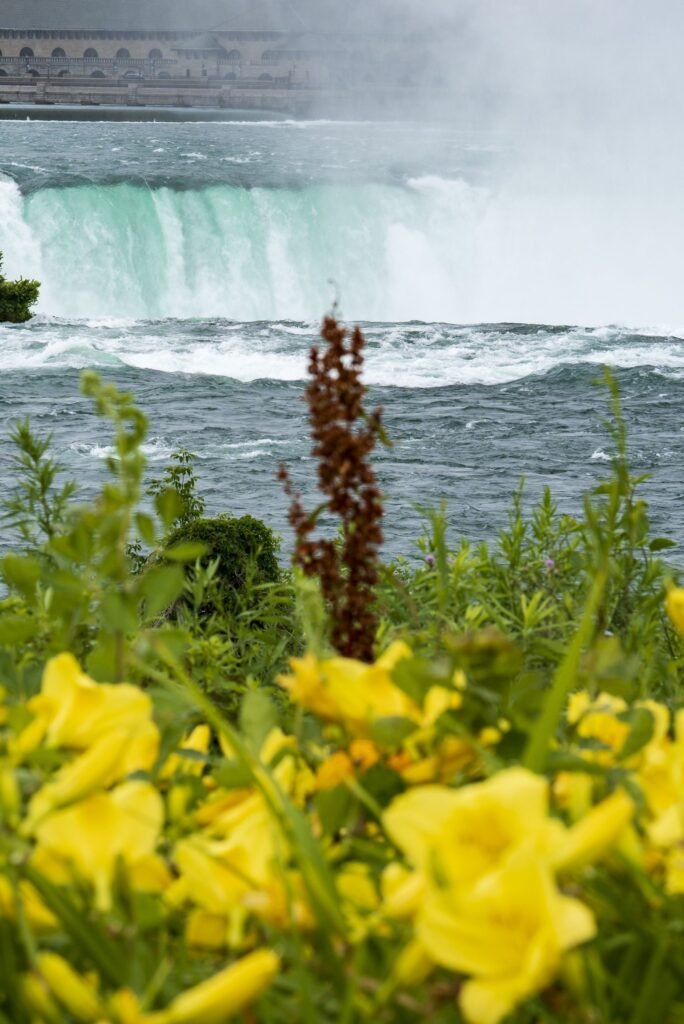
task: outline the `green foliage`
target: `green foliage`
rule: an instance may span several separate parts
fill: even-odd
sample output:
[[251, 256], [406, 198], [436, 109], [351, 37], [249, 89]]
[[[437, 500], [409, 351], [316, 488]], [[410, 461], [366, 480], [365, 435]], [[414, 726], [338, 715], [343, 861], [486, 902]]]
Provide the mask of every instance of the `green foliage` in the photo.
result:
[[9, 281], [2, 273], [3, 258], [0, 252], [0, 322], [23, 323], [32, 318], [32, 308], [38, 301], [40, 286], [38, 281], [21, 278], [15, 281]]
[[215, 585], [204, 610], [208, 612], [236, 609], [239, 594], [246, 586], [252, 589], [279, 581], [281, 574], [277, 557], [278, 541], [273, 531], [261, 521], [250, 516], [236, 517], [220, 516], [216, 518], [192, 519], [171, 532], [166, 541], [163, 552], [164, 560], [197, 560], [200, 566], [206, 569], [216, 561], [217, 566], [213, 576]]
[[206, 504], [204, 498], [197, 493], [197, 477], [194, 470], [195, 456], [186, 449], [181, 448], [172, 454], [172, 463], [166, 468], [162, 477], [153, 479], [148, 486], [148, 494], [156, 498], [167, 492], [175, 493], [178, 499], [178, 512], [171, 525], [171, 529], [186, 527], [195, 520], [200, 518], [205, 514]]
[[666, 583], [672, 572], [659, 555], [673, 543], [650, 535], [647, 505], [639, 491], [646, 478], [631, 474], [626, 433], [616, 387], [610, 374], [603, 379], [611, 397], [612, 416], [605, 424], [614, 447], [609, 476], [585, 498], [583, 518], [559, 514], [548, 487], [529, 515], [525, 512], [523, 483], [514, 495], [507, 524], [494, 543], [474, 544], [463, 539], [455, 549], [448, 548], [446, 509], [424, 509], [428, 528], [419, 542], [420, 564], [402, 559], [385, 568], [378, 598], [382, 608], [382, 643], [408, 630], [427, 654], [439, 651], [447, 635], [492, 627], [516, 641], [524, 657], [518, 685], [521, 692], [536, 685], [540, 693], [567, 653], [568, 645], [582, 621], [592, 585], [601, 571], [606, 576], [584, 644], [593, 650], [580, 661], [574, 682], [580, 685], [591, 661], [600, 670], [603, 688], [615, 687], [627, 696], [674, 697], [684, 679], [678, 657], [680, 644], [663, 610]]
[[16, 449], [12, 458], [12, 475], [17, 481], [14, 489], [4, 501], [5, 519], [8, 526], [18, 534], [26, 550], [36, 550], [53, 539], [65, 522], [69, 503], [76, 492], [76, 482], [69, 480], [57, 487], [57, 480], [62, 471], [61, 466], [48, 455], [52, 438], [39, 439], [33, 432], [28, 419], [15, 424], [10, 434], [10, 440]]

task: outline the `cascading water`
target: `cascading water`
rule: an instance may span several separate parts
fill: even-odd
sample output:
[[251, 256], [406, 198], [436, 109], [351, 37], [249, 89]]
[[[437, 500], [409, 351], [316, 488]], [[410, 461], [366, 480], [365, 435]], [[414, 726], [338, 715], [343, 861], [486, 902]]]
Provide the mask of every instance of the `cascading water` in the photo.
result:
[[313, 319], [329, 305], [337, 286], [345, 311], [354, 316], [378, 320], [455, 320], [467, 303], [456, 243], [468, 227], [478, 195], [460, 181], [436, 186], [419, 181], [402, 188], [381, 184], [349, 186], [323, 184], [294, 189], [221, 186], [184, 190], [124, 184], [41, 189], [23, 199], [13, 183], [3, 182], [0, 191], [0, 247], [6, 251], [8, 268], [43, 279], [41, 312], [66, 318], [178, 318], [219, 316], [239, 320]]
[[678, 287], [677, 227], [669, 218], [666, 200], [651, 204], [647, 215], [633, 203], [623, 212], [618, 199], [603, 207], [584, 196], [530, 196], [515, 190], [494, 191], [456, 179], [423, 176], [402, 183], [308, 184], [298, 187], [246, 187], [224, 184], [195, 188], [147, 187], [143, 184], [92, 184], [41, 188], [24, 196], [13, 181], [0, 181], [0, 248], [5, 252], [8, 271], [38, 277], [43, 283], [40, 312], [51, 316], [108, 320], [221, 317], [239, 321], [314, 320], [329, 306], [337, 292], [344, 313], [351, 318], [387, 322], [514, 322], [653, 325], [684, 326]]

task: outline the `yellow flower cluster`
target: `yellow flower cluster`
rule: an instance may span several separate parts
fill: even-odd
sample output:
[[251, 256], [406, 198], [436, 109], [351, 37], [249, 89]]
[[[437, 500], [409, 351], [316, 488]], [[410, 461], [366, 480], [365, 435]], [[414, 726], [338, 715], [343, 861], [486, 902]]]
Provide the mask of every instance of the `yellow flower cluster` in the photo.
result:
[[[410, 647], [396, 642], [372, 666], [341, 657], [295, 659], [281, 684], [316, 725], [304, 737], [268, 727], [248, 752], [237, 734], [197, 723], [176, 746], [164, 740], [149, 695], [137, 685], [95, 683], [67, 653], [47, 663], [40, 693], [23, 708], [0, 693], [0, 918], [16, 927], [17, 943], [31, 936], [18, 984], [32, 1024], [80, 1021], [96, 1024], [222, 1024], [260, 998], [280, 972], [305, 969], [319, 942], [341, 958], [367, 942], [387, 948], [388, 976], [378, 979], [379, 994], [449, 981], [467, 1024], [498, 1024], [523, 1002], [558, 982], [568, 953], [593, 939], [602, 923], [586, 880], [617, 853], [649, 872], [665, 893], [684, 893], [684, 717], [651, 700], [630, 705], [609, 694], [574, 693], [565, 708], [571, 769], [544, 776], [507, 762], [501, 751], [510, 723], [480, 714], [462, 671], [414, 669]], [[71, 896], [116, 941], [125, 942], [124, 909], [146, 922], [171, 966], [177, 948], [195, 967], [182, 984], [161, 967], [140, 991], [134, 981], [117, 984], [74, 943], [74, 925], [63, 917]], [[332, 879], [332, 912], [340, 935], [326, 935], [318, 906], [327, 899], [325, 878]], [[302, 963], [290, 963], [294, 933]], [[674, 621], [681, 606], [671, 597], [669, 609]]]
[[[164, 900], [174, 885], [173, 861], [177, 864], [182, 881], [185, 858], [182, 842], [177, 845], [170, 865], [159, 853], [166, 817], [163, 792], [172, 793], [174, 773], [186, 770], [182, 753], [208, 747], [209, 731], [205, 726], [195, 730], [180, 754], [173, 754], [162, 767], [155, 785], [150, 779], [160, 751], [160, 733], [153, 720], [151, 700], [136, 686], [98, 684], [82, 673], [72, 656], [64, 654], [47, 663], [41, 693], [28, 704], [32, 719], [20, 732], [6, 736], [5, 755], [0, 764], [0, 822], [15, 825], [19, 837], [30, 842], [29, 868], [59, 887], [90, 885], [95, 909], [103, 914], [111, 909], [116, 878], [125, 873], [127, 885], [134, 891], [156, 893]], [[104, 995], [91, 978], [80, 975], [63, 956], [50, 950], [38, 953], [33, 970], [22, 979], [23, 992], [36, 1024], [67, 1020], [119, 1024], [221, 1024], [259, 995], [278, 971], [279, 957], [270, 950], [255, 950], [179, 996], [163, 1011], [143, 1013], [134, 992], [124, 989]], [[60, 932], [62, 924], [26, 879], [13, 886], [10, 875], [1, 872], [7, 861], [0, 845], [0, 915], [17, 920], [21, 914], [35, 933], [50, 937]], [[63, 756], [60, 766], [48, 773], [23, 809], [17, 774], [37, 753], [60, 752]]]
[[385, 826], [411, 866], [408, 870], [395, 864], [386, 870], [384, 881], [387, 912], [414, 917], [416, 940], [424, 963], [436, 963], [472, 977], [463, 987], [460, 999], [465, 1018], [478, 1024], [498, 1024], [513, 1006], [546, 986], [556, 975], [564, 952], [593, 937], [596, 928], [592, 912], [579, 900], [561, 894], [555, 877], [600, 857], [620, 839], [633, 815], [633, 802], [622, 792], [614, 793], [570, 830], [549, 814], [549, 783], [520, 767], [504, 770], [488, 780], [455, 790], [430, 786], [400, 796], [385, 813]]
[[[664, 882], [666, 891], [673, 895], [684, 893], [684, 711], [671, 712], [667, 706], [652, 700], [636, 702], [631, 709], [647, 714], [651, 724], [647, 740], [633, 753], [623, 754], [631, 730], [629, 705], [621, 698], [603, 692], [593, 698], [584, 691], [572, 695], [569, 703], [567, 717], [575, 732], [578, 750], [589, 764], [600, 764], [609, 769], [619, 766], [643, 796], [644, 810], [639, 831], [631, 830], [623, 851]], [[556, 780], [556, 794], [575, 817], [585, 814], [594, 797], [597, 776], [578, 772], [571, 775], [561, 773]]]

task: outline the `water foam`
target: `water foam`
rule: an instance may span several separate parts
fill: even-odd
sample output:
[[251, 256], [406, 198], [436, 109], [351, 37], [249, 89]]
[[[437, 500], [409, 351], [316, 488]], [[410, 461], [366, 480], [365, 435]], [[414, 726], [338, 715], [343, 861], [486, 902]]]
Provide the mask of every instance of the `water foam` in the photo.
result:
[[[415, 323], [400, 325], [368, 324], [364, 327], [367, 340], [365, 376], [371, 385], [412, 388], [435, 388], [451, 385], [503, 385], [532, 376], [540, 377], [569, 366], [606, 364], [615, 368], [651, 370], [676, 380], [684, 376], [684, 345], [679, 337], [660, 338], [630, 335], [620, 328], [593, 330], [495, 326], [464, 327]], [[306, 377], [309, 347], [318, 332], [315, 324], [282, 323], [258, 324], [220, 321], [92, 324], [89, 320], [81, 325], [39, 318], [27, 326], [1, 329], [0, 371], [117, 366], [158, 373], [221, 377], [247, 383], [258, 380], [301, 381]], [[270, 438], [247, 444], [250, 449], [278, 442]], [[481, 420], [471, 420], [467, 429], [475, 429]]]

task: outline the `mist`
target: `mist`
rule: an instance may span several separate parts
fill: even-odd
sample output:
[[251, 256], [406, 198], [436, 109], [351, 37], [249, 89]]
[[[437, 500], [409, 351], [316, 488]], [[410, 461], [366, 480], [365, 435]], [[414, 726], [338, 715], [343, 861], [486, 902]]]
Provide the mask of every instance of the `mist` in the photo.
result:
[[419, 101], [402, 113], [400, 97], [392, 114], [450, 124], [500, 149], [490, 188], [474, 197], [480, 211], [477, 229], [469, 221], [467, 237], [472, 261], [469, 315], [474, 319], [536, 320], [546, 322], [620, 323], [678, 331], [684, 323], [681, 281], [681, 233], [684, 216], [681, 183], [684, 166], [684, 64], [681, 58], [684, 5], [667, 0], [521, 0], [390, 0], [354, 11], [353, 23], [371, 34], [400, 31], [412, 47], [427, 55], [439, 84], [418, 88]]

